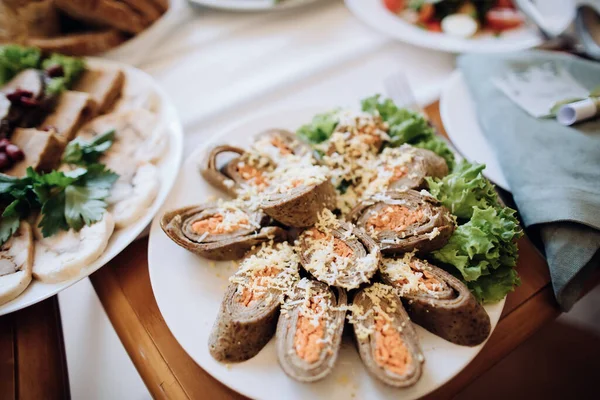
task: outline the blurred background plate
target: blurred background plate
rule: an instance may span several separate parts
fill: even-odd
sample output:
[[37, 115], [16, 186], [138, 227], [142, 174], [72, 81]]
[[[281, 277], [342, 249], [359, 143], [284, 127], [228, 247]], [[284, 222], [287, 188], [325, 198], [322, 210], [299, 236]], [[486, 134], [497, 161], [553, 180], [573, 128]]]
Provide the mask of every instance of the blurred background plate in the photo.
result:
[[280, 1], [272, 0], [189, 0], [193, 3], [208, 7], [236, 11], [252, 11], [281, 10], [296, 7], [315, 2], [321, 0], [278, 0]]
[[494, 152], [481, 131], [478, 120], [475, 106], [460, 71], [456, 70], [448, 80], [442, 91], [440, 101], [440, 113], [444, 127], [453, 144], [467, 160], [487, 164], [483, 174], [498, 186], [505, 190], [511, 191]]
[[[356, 17], [368, 25], [384, 34], [417, 46], [441, 51], [458, 53], [469, 52], [485, 53], [515, 51], [531, 48], [541, 44], [542, 40], [534, 27], [528, 26], [504, 32], [498, 38], [491, 34], [481, 35], [467, 39], [455, 37], [442, 33], [428, 31], [406, 21], [386, 9], [382, 0], [345, 0], [346, 5]], [[573, 19], [575, 11], [573, 0], [533, 0], [550, 27], [561, 33], [567, 28]]]

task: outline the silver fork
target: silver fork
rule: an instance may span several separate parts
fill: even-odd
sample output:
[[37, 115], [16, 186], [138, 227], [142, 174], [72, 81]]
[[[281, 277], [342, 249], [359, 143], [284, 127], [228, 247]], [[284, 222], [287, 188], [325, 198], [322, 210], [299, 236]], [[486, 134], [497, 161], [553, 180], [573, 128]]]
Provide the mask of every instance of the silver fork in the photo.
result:
[[384, 87], [387, 94], [396, 104], [398, 107], [405, 108], [418, 112], [423, 113], [422, 109], [418, 103], [411, 88], [407, 76], [403, 71], [389, 76], [384, 79]]

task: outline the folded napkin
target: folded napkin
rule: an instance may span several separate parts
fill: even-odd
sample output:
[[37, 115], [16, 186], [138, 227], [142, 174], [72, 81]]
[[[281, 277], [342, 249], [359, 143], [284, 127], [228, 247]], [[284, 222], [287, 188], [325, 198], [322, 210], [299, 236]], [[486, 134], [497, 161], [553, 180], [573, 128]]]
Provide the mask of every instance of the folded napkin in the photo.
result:
[[493, 85], [492, 78], [506, 74], [512, 66], [543, 62], [553, 62], [565, 68], [584, 87], [591, 90], [600, 84], [600, 63], [583, 60], [567, 54], [537, 51], [492, 55], [464, 55], [458, 58], [458, 64], [473, 98], [482, 131], [493, 148], [508, 182], [525, 226], [539, 230], [550, 270], [555, 295], [563, 310], [568, 311], [579, 297], [585, 280], [600, 263], [600, 121], [596, 120], [569, 127], [562, 126], [553, 119], [537, 119], [529, 115]]

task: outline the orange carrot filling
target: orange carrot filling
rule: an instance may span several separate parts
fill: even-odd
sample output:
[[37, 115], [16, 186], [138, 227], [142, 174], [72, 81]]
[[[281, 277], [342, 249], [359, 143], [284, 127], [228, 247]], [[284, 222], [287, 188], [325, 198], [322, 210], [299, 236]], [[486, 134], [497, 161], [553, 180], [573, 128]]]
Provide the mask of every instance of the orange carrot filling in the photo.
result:
[[248, 285], [244, 288], [238, 301], [248, 308], [251, 302], [262, 299], [268, 291], [268, 284], [270, 279], [278, 274], [281, 270], [275, 267], [267, 267], [256, 272], [251, 279]]
[[222, 214], [215, 214], [207, 218], [196, 221], [192, 224], [193, 231], [197, 234], [202, 234], [206, 233], [213, 234], [225, 234], [233, 232], [240, 228], [241, 226], [249, 223], [248, 218], [243, 218], [237, 222], [239, 223], [233, 224], [223, 225], [224, 218]]
[[245, 181], [247, 181], [259, 187], [264, 187], [269, 183], [263, 174], [263, 172], [256, 168], [245, 163], [237, 165], [237, 171]]
[[421, 221], [423, 218], [423, 211], [419, 209], [415, 210], [412, 210], [407, 207], [400, 205], [390, 205], [381, 212], [373, 215], [367, 221], [367, 229], [376, 231], [389, 230], [400, 232], [404, 230], [409, 226]]
[[391, 171], [393, 174], [391, 178], [390, 177], [390, 182], [394, 182], [402, 178], [408, 173], [408, 169], [406, 167], [402, 166], [397, 166], [392, 169], [388, 168], [386, 168], [387, 171]]
[[[313, 325], [313, 319], [307, 317], [303, 315], [299, 315], [294, 340], [294, 348], [298, 356], [309, 363], [313, 363], [319, 360], [324, 344], [319, 341], [323, 339], [325, 331], [324, 322], [322, 316], [318, 320], [318, 325]], [[321, 307], [311, 298], [309, 308], [316, 314], [321, 313]]]
[[[354, 254], [352, 248], [347, 244], [343, 241], [338, 238], [333, 237], [334, 243], [334, 253], [340, 257], [346, 258], [350, 257]], [[316, 228], [312, 228], [312, 237], [316, 240], [329, 240], [330, 236], [323, 233]]]
[[292, 151], [282, 139], [278, 136], [273, 136], [271, 140], [271, 144], [277, 148], [278, 148], [281, 154], [284, 155], [289, 155], [293, 153]]
[[382, 316], [376, 316], [375, 321], [375, 346], [375, 360], [378, 365], [391, 372], [399, 375], [403, 375], [407, 372], [408, 368], [412, 362], [412, 357], [408, 349], [397, 330], [392, 327]]

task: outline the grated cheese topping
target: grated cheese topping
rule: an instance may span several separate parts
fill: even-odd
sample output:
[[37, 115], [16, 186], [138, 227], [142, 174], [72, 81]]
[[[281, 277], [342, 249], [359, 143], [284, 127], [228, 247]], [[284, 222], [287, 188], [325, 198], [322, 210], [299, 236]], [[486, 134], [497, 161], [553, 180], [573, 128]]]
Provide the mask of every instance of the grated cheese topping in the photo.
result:
[[380, 283], [374, 283], [373, 285], [365, 289], [363, 293], [368, 297], [371, 302], [371, 308], [367, 309], [361, 305], [354, 303], [348, 308], [350, 312], [347, 316], [348, 322], [354, 325], [357, 337], [362, 340], [368, 339], [370, 335], [375, 334], [375, 323], [368, 324], [367, 319], [372, 316], [374, 322], [376, 318], [382, 318], [388, 322], [384, 325], [384, 329], [392, 328], [397, 329], [393, 324], [393, 319], [391, 315], [397, 311], [399, 305], [399, 301], [396, 292], [391, 286]]
[[430, 274], [424, 271], [424, 267], [420, 261], [415, 256], [414, 252], [407, 253], [401, 258], [391, 259], [393, 258], [384, 258], [380, 266], [381, 273], [386, 275], [390, 281], [395, 283], [400, 295], [412, 295], [425, 292], [435, 297], [439, 290], [444, 289], [444, 286]]
[[283, 296], [291, 290], [299, 279], [298, 270], [299, 259], [293, 248], [286, 242], [274, 244], [272, 241], [268, 243], [263, 243], [257, 252], [245, 258], [240, 265], [238, 271], [228, 280], [238, 285], [237, 294], [241, 296], [246, 291], [261, 294], [265, 294], [273, 290], [278, 292], [279, 301], [283, 302]]

